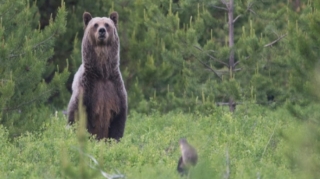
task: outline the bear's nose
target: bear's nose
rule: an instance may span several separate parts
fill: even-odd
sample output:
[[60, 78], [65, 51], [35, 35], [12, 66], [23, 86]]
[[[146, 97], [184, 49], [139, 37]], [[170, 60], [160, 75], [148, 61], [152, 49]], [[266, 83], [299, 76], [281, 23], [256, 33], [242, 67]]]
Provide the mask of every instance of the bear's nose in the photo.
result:
[[100, 28], [99, 31], [99, 35], [105, 35], [106, 31], [104, 28]]

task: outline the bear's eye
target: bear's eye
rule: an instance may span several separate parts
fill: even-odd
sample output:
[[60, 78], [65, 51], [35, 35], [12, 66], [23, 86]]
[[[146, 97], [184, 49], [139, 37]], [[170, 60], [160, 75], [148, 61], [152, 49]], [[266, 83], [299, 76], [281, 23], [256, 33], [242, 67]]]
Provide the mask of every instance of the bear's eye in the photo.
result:
[[109, 24], [105, 23], [105, 26], [106, 28], [109, 27]]
[[97, 22], [96, 24], [95, 22], [94, 27], [97, 28], [98, 26]]

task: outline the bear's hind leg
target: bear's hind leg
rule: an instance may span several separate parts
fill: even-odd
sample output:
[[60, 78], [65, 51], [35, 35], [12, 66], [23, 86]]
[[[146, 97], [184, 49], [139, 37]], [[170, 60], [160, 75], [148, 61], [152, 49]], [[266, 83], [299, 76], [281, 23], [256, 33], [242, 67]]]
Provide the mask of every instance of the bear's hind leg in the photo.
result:
[[118, 142], [123, 136], [125, 127], [126, 119], [126, 112], [124, 112], [125, 110], [121, 111], [120, 112], [120, 113], [116, 115], [115, 115], [110, 124], [108, 138], [113, 138], [117, 140]]

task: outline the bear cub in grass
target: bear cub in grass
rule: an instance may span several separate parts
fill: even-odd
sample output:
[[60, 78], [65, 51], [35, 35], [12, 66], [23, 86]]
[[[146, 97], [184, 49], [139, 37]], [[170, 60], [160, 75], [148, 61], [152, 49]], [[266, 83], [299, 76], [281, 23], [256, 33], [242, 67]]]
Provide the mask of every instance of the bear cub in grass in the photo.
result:
[[82, 63], [75, 75], [72, 85], [72, 95], [68, 107], [68, 121], [71, 125], [75, 120], [75, 115], [78, 110], [78, 105], [81, 95], [83, 100], [83, 104], [86, 110], [87, 118], [87, 129], [91, 134], [96, 135], [97, 139], [110, 138], [118, 140], [123, 136], [127, 114], [127, 94], [119, 67], [120, 55], [120, 44], [117, 29], [118, 16], [117, 12], [111, 13], [109, 18], [107, 17], [92, 17], [90, 13], [86, 12], [83, 15], [84, 29], [85, 29], [82, 41]]

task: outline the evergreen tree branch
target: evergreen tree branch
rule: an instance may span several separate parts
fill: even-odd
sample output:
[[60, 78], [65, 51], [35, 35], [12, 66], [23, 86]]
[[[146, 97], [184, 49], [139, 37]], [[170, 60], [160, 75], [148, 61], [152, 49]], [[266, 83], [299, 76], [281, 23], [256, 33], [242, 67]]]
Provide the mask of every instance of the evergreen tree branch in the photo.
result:
[[32, 99], [28, 101], [23, 102], [16, 106], [12, 107], [3, 108], [2, 110], [7, 112], [10, 111], [18, 110], [22, 107], [20, 106], [28, 105], [36, 101], [44, 95], [48, 94], [53, 90], [49, 90], [42, 93], [43, 94], [38, 94], [38, 95], [37, 97]]
[[54, 37], [57, 33], [58, 32], [54, 32], [53, 34], [46, 39], [39, 43], [33, 46], [32, 49], [35, 49], [48, 41]]
[[[229, 106], [230, 104], [230, 102], [216, 102], [215, 104], [218, 106]], [[238, 105], [244, 104], [241, 102], [236, 102], [233, 104]], [[257, 103], [252, 103], [255, 104]]]
[[222, 106], [229, 105], [229, 103], [227, 102], [216, 102], [217, 107], [218, 106]]
[[251, 9], [248, 10], [254, 14], [257, 14]]
[[[53, 33], [53, 34], [44, 40], [40, 42], [39, 43], [34, 45], [32, 48], [33, 50], [37, 48], [43, 44], [44, 44], [51, 39], [56, 35], [56, 32]], [[23, 55], [27, 52], [23, 52], [19, 54], [10, 54], [8, 58], [9, 59], [19, 56]]]
[[223, 10], [228, 11], [228, 9], [223, 7], [212, 5], [211, 4], [212, 7]]
[[195, 58], [197, 60], [204, 66], [211, 71], [212, 71], [221, 81], [222, 79], [217, 72], [208, 65], [207, 64], [203, 62], [199, 59], [193, 54], [192, 54]]
[[217, 59], [211, 55], [207, 53], [202, 49], [199, 47], [194, 45], [193, 47], [204, 53], [211, 58], [217, 62], [222, 64], [229, 68], [229, 65], [227, 63], [223, 62], [222, 61]]
[[243, 15], [238, 15], [233, 21], [234, 24], [238, 19], [239, 18]]
[[252, 7], [254, 3], [250, 2], [252, 3], [249, 3], [248, 7], [247, 5], [247, 10], [245, 11], [249, 11], [253, 13], [253, 14], [257, 14], [252, 10]]
[[283, 35], [279, 37], [277, 38], [279, 39], [274, 40], [273, 42], [267, 43], [269, 44], [264, 45], [264, 47], [268, 47], [271, 46], [279, 41], [286, 36], [288, 35], [286, 34]]
[[236, 65], [238, 65], [240, 61], [238, 61], [234, 63], [234, 67], [235, 69]]
[[[249, 5], [247, 7], [246, 11], [249, 11], [253, 13], [253, 14], [257, 14], [252, 10], [252, 7], [254, 3], [249, 3]], [[238, 19], [239, 18], [242, 16], [241, 14], [237, 16], [233, 21], [234, 24]]]
[[225, 0], [221, 0], [222, 3], [227, 6], [227, 2]]
[[[240, 62], [240, 60], [236, 61], [238, 62], [235, 62], [233, 67], [235, 68]], [[246, 58], [245, 56], [245, 60], [246, 60], [251, 56], [247, 56]]]

